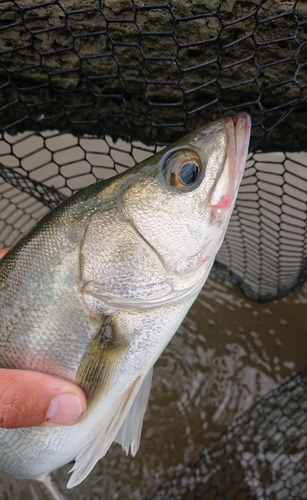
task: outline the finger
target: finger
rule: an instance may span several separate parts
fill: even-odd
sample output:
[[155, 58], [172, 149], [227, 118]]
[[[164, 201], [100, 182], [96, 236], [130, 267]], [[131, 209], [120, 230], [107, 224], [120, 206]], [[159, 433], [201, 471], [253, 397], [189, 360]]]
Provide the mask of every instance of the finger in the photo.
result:
[[82, 390], [76, 385], [70, 382], [48, 375], [36, 372], [22, 370], [0, 369], [0, 427], [9, 428], [36, 426], [70, 425], [79, 421], [84, 413], [86, 408], [86, 399]]
[[0, 260], [10, 248], [11, 247], [8, 247], [0, 249]]

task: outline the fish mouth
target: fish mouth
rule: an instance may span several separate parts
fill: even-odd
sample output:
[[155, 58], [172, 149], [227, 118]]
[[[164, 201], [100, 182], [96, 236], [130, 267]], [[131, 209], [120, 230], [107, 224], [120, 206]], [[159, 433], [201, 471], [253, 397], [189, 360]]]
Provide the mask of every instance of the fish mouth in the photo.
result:
[[251, 117], [245, 112], [241, 112], [233, 118], [233, 121], [235, 133], [236, 158], [237, 172], [239, 176], [243, 169], [244, 170], [250, 139], [251, 126], [252, 124]]
[[210, 208], [215, 209], [228, 209], [233, 205], [235, 198], [244, 170], [249, 145], [251, 126], [251, 117], [245, 112], [241, 112], [232, 118], [227, 118], [225, 121], [225, 127], [227, 139], [227, 147], [225, 164], [220, 176], [227, 176], [227, 181], [225, 178], [225, 188], [219, 199], [210, 204]]

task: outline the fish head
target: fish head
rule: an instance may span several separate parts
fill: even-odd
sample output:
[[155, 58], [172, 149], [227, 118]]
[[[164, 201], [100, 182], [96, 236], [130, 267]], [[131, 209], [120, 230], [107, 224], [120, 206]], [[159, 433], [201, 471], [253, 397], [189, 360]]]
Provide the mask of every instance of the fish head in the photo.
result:
[[251, 120], [248, 114], [242, 112], [233, 118], [224, 119], [191, 133], [182, 140], [165, 149], [141, 165], [135, 183], [128, 188], [123, 195], [123, 204], [125, 212], [138, 232], [158, 256], [165, 270], [169, 281], [174, 290], [188, 289], [205, 280], [209, 272], [217, 252], [222, 242], [231, 214], [244, 170], [250, 136]]
[[[240, 113], [234, 118], [226, 118], [191, 133], [173, 145], [166, 148], [115, 178], [104, 183], [95, 200], [95, 209], [90, 218], [81, 244], [81, 290], [86, 296], [86, 304], [92, 303], [94, 296], [103, 303], [113, 307], [149, 307], [171, 302], [200, 289], [207, 277], [221, 244], [228, 224], [244, 169], [250, 136], [251, 120], [247, 113]], [[83, 196], [88, 207], [88, 189], [100, 190], [99, 183], [85, 190]], [[89, 310], [95, 310], [92, 304]]]

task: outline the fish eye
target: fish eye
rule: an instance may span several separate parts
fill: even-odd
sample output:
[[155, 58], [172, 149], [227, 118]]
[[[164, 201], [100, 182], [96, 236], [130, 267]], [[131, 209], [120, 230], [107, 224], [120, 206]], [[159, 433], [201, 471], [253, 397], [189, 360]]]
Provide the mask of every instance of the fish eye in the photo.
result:
[[165, 166], [165, 173], [166, 179], [170, 185], [181, 189], [189, 191], [196, 188], [200, 183], [200, 182], [203, 177], [204, 170], [205, 170], [199, 157], [195, 152], [189, 151], [177, 152], [166, 159]]
[[192, 162], [188, 162], [188, 163], [183, 164], [179, 173], [179, 176], [182, 183], [186, 185], [195, 182], [195, 181], [198, 176], [200, 171], [199, 167], [196, 163]]

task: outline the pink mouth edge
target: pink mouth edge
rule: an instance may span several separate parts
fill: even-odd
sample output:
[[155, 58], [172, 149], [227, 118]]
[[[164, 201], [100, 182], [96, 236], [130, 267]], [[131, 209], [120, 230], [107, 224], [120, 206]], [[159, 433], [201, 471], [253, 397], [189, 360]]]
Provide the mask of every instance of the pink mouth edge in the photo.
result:
[[250, 115], [245, 112], [241, 112], [233, 118], [233, 120], [235, 131], [235, 136], [237, 159], [237, 167], [239, 170], [243, 162], [245, 163], [248, 152], [248, 147], [249, 147], [251, 127], [252, 123]]
[[234, 196], [243, 175], [250, 139], [250, 134], [252, 122], [250, 115], [245, 112], [240, 112], [232, 118], [232, 133], [234, 141], [235, 151], [231, 151], [232, 147], [229, 147], [230, 153], [233, 158], [235, 165], [233, 173], [234, 177], [233, 182], [230, 183], [227, 194], [222, 195], [218, 203], [214, 205], [211, 205], [211, 208], [218, 209], [225, 209], [231, 207], [234, 201]]

